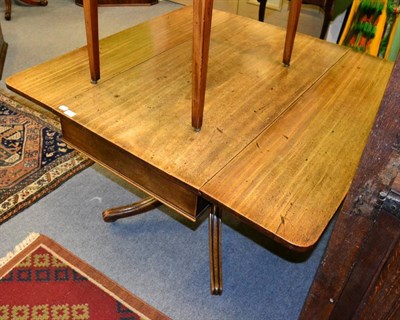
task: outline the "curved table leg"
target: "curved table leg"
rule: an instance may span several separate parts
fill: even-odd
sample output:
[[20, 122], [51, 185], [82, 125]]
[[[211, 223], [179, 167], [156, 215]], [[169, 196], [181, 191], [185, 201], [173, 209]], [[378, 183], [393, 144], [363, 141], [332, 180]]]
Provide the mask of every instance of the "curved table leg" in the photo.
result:
[[129, 205], [108, 209], [103, 212], [103, 220], [106, 222], [113, 222], [119, 219], [128, 217], [140, 214], [153, 209], [162, 204], [159, 201], [152, 197], [148, 197], [144, 199]]
[[221, 295], [223, 290], [222, 271], [221, 239], [222, 224], [221, 220], [222, 214], [221, 208], [216, 205], [212, 205], [212, 206], [209, 218], [209, 243], [210, 265], [210, 275], [211, 295]]

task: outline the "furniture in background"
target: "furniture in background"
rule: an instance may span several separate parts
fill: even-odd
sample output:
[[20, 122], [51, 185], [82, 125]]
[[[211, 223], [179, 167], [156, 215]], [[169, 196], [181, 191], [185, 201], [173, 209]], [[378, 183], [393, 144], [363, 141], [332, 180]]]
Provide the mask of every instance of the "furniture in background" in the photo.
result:
[[400, 17], [400, 5], [399, 1], [385, 0], [374, 1], [364, 0], [354, 0], [349, 11], [348, 18], [339, 42], [339, 44], [349, 46], [355, 50], [367, 53], [391, 61], [395, 61], [397, 57], [400, 47], [400, 29], [399, 25]]
[[0, 79], [1, 79], [3, 71], [6, 55], [8, 46], [7, 42], [5, 42], [2, 31], [1, 26], [0, 24]]
[[326, 251], [318, 270], [302, 311], [300, 319], [400, 319], [400, 152], [400, 96], [400, 55], [397, 62], [388, 85], [377, 117], [348, 195], [341, 210]]
[[[332, 18], [332, 13], [334, 0], [303, 0], [303, 4], [309, 4], [318, 6], [322, 9], [324, 10], [324, 16], [323, 25], [321, 30], [320, 39], [325, 39], [326, 34], [329, 26], [329, 24]], [[258, 15], [258, 20], [262, 22], [264, 21], [266, 5], [267, 5], [267, 0], [256, 0], [260, 3]]]
[[[281, 60], [286, 30], [247, 18], [214, 10], [210, 51], [209, 80], [206, 93], [207, 103], [204, 113], [205, 120], [201, 132], [195, 132], [190, 126], [192, 45], [193, 7], [184, 7], [101, 40], [99, 44], [103, 75], [96, 85], [90, 84], [87, 51], [87, 46], [9, 77], [6, 81], [7, 87], [59, 115], [65, 141], [130, 183], [191, 221], [198, 221], [202, 214], [209, 214], [210, 276], [212, 294], [222, 294], [221, 213], [235, 215], [270, 238], [292, 250], [301, 251], [311, 250], [322, 234], [347, 192], [376, 114], [393, 64], [343, 47], [300, 34], [296, 35], [296, 45], [299, 49], [294, 51], [291, 68], [282, 68]], [[155, 206], [156, 200], [140, 202], [141, 210], [132, 210], [132, 215]], [[121, 209], [121, 218], [130, 211]], [[120, 218], [114, 213], [109, 220]]]
[[[98, 5], [101, 6], [117, 6], [136, 5], [153, 5], [158, 3], [158, 0], [98, 0]], [[83, 0], [75, 0], [75, 4], [81, 6], [83, 5]]]
[[5, 18], [6, 20], [10, 20], [11, 18], [11, 0], [5, 0]]
[[[47, 6], [48, 2], [47, 0], [18, 0], [26, 4], [36, 6]], [[5, 8], [6, 6], [5, 13], [5, 18], [6, 20], [10, 20], [11, 18], [11, 0], [5, 0]]]

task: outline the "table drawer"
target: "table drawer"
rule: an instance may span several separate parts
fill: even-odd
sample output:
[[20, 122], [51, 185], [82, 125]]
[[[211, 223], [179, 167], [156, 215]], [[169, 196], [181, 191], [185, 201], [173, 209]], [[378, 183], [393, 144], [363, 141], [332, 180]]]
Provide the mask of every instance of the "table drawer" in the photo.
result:
[[177, 211], [193, 221], [205, 208], [208, 204], [203, 198], [199, 196], [197, 190], [193, 189], [181, 183], [160, 170], [124, 150], [118, 146], [89, 130], [85, 128], [68, 118], [62, 116], [61, 120], [63, 139], [73, 147], [87, 155], [98, 163], [140, 189], [159, 200], [166, 205]]

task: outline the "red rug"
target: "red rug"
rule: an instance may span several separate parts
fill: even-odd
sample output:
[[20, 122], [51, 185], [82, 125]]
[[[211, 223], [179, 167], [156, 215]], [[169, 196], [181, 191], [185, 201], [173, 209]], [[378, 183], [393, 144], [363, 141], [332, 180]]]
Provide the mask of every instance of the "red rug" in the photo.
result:
[[17, 246], [14, 253], [10, 253], [0, 261], [0, 320], [17, 319], [21, 320], [30, 319], [36, 320], [59, 319], [75, 319], [79, 320], [92, 319], [118, 320], [149, 319], [169, 319], [165, 315], [148, 305], [52, 240], [42, 235], [32, 233], [24, 242]]
[[39, 108], [33, 104], [16, 97], [12, 98], [0, 93], [0, 224], [13, 216], [45, 195], [78, 172], [94, 163], [67, 145], [62, 140], [60, 125], [53, 115]]

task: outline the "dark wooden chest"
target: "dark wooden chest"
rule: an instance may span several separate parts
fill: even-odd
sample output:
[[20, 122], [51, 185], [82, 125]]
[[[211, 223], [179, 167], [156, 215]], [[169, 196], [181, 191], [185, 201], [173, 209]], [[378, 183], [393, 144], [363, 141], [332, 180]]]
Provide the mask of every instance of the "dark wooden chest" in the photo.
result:
[[383, 100], [350, 190], [341, 210], [325, 254], [303, 308], [300, 319], [400, 319], [400, 156], [400, 56], [399, 56], [384, 95]]

